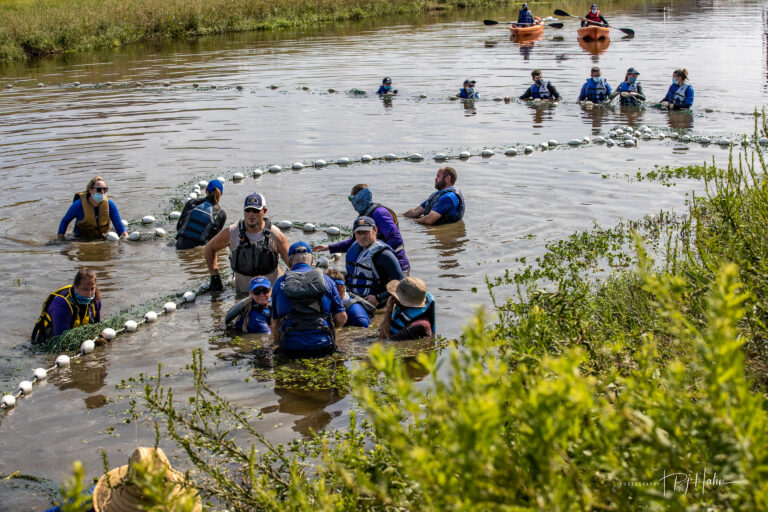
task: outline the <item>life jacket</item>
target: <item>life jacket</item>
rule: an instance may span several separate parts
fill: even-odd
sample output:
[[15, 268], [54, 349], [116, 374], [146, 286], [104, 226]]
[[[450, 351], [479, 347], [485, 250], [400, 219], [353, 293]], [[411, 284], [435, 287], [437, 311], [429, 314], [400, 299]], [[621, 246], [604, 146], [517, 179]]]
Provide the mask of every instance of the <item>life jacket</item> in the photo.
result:
[[[395, 212], [391, 209], [379, 203], [371, 203], [366, 209], [362, 216], [366, 216], [371, 217], [371, 215], [377, 208], [382, 207], [386, 209], [391, 215], [396, 225], [399, 229], [399, 223], [398, 218]], [[401, 244], [397, 247], [392, 247], [393, 251], [397, 253], [398, 252], [404, 250], [404, 244]], [[377, 234], [377, 238], [383, 240], [383, 236], [380, 230]]]
[[452, 193], [456, 195], [458, 204], [457, 213], [454, 215], [450, 214], [442, 215], [436, 224], [442, 224], [460, 221], [463, 217], [465, 206], [464, 200], [462, 194], [453, 187], [447, 187], [430, 195], [426, 202], [424, 209], [424, 215], [429, 214], [442, 196], [448, 193]]
[[251, 242], [246, 233], [244, 221], [240, 220], [238, 224], [239, 234], [239, 244], [235, 249], [230, 252], [229, 259], [231, 268], [236, 272], [248, 276], [268, 275], [278, 267], [279, 255], [270, 248], [271, 228], [271, 220], [264, 218], [265, 224], [263, 231], [263, 237], [255, 244]]
[[[250, 314], [254, 307], [253, 300], [249, 297], [244, 298], [229, 309], [225, 318], [225, 324], [229, 327], [234, 327], [240, 317], [244, 318], [241, 330], [244, 333], [252, 332], [261, 333], [270, 332], [270, 323], [272, 312], [271, 304], [260, 307], [257, 313], [257, 325], [251, 326], [255, 329], [249, 331]], [[260, 324], [261, 328], [258, 328]]]
[[80, 199], [84, 215], [83, 219], [77, 222], [76, 225], [79, 235], [84, 238], [104, 238], [108, 231], [110, 223], [109, 208], [109, 201], [106, 195], [103, 201], [98, 204], [99, 213], [97, 218], [92, 204], [88, 201], [88, 194], [85, 192], [81, 192], [74, 195], [73, 202]]
[[42, 308], [41, 313], [33, 329], [31, 339], [34, 344], [39, 344], [45, 342], [48, 338], [53, 337], [54, 329], [53, 322], [51, 317], [47, 310], [56, 297], [62, 297], [70, 308], [71, 318], [69, 329], [95, 322], [96, 318], [96, 306], [95, 301], [91, 301], [84, 309], [82, 316], [80, 314], [80, 306], [77, 302], [74, 295], [73, 285], [69, 285], [60, 288], [51, 293], [44, 302]]
[[600, 82], [595, 83], [590, 77], [587, 82], [588, 84], [586, 96], [589, 101], [596, 102], [602, 102], [606, 98], [607, 94], [606, 80], [601, 78]]
[[375, 293], [381, 290], [386, 283], [381, 283], [373, 261], [375, 256], [384, 251], [389, 251], [394, 253], [388, 245], [376, 239], [371, 245], [364, 249], [357, 243], [353, 244], [346, 254], [346, 267], [347, 273], [346, 280], [346, 284], [348, 292], [364, 297]]
[[525, 10], [520, 10], [517, 23], [519, 24], [523, 24], [534, 25], [534, 18], [529, 8]]
[[683, 85], [678, 86], [678, 88], [675, 92], [673, 96], [673, 102], [676, 106], [680, 106], [685, 105], [686, 101], [686, 94], [687, 90], [691, 85], [684, 81]]
[[333, 321], [330, 312], [325, 312], [322, 300], [326, 292], [325, 275], [320, 269], [313, 269], [307, 272], [287, 271], [284, 277], [283, 292], [290, 302], [291, 306], [291, 312], [280, 319], [279, 345], [283, 348], [283, 342], [286, 334], [295, 331], [318, 331], [330, 335], [331, 339], [335, 340], [335, 333]]
[[376, 309], [376, 307], [362, 297], [356, 294], [350, 293], [346, 293], [344, 299], [342, 299], [342, 304], [346, 310], [344, 311], [349, 311], [354, 304], [360, 304], [369, 316], [374, 316]]
[[588, 21], [594, 22], [602, 25], [603, 24], [601, 18], [600, 12], [599, 10], [595, 13], [594, 13], [590, 10], [585, 17]]
[[179, 236], [195, 241], [204, 243], [208, 241], [209, 234], [215, 225], [215, 206], [207, 200], [205, 200], [190, 211], [186, 217], [178, 233]]
[[[640, 82], [637, 81], [631, 84], [625, 81], [619, 85], [618, 90], [620, 92], [638, 92], [637, 87]], [[623, 105], [640, 105], [641, 101], [633, 97], [621, 97], [619, 102]]]
[[545, 85], [541, 86], [534, 82], [531, 86], [531, 97], [534, 99], [538, 98], [543, 99], [551, 99], [551, 94], [548, 88], [550, 82], [545, 80]]
[[396, 305], [392, 312], [390, 330], [392, 334], [396, 333], [412, 322], [422, 317], [427, 318], [434, 333], [436, 323], [435, 312], [435, 302], [433, 296], [427, 291], [425, 305], [421, 307], [403, 307]]

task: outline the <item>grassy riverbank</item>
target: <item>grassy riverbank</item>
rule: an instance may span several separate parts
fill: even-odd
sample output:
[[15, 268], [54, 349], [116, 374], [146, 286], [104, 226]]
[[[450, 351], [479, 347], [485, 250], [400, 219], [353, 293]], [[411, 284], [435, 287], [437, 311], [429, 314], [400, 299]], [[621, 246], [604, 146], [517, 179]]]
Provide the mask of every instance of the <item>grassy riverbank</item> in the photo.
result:
[[34, 56], [117, 47], [145, 41], [191, 37], [208, 34], [277, 29], [365, 19], [392, 15], [415, 14], [478, 7], [487, 7], [511, 4], [510, 0], [284, 0], [277, 1], [257, 0], [0, 0], [0, 61], [24, 60]]

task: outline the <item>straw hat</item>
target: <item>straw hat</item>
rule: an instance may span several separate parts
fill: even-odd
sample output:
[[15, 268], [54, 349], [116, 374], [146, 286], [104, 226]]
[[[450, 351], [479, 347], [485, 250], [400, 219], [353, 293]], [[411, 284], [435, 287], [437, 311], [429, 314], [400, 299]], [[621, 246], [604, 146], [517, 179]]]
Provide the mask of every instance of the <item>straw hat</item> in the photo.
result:
[[170, 463], [161, 448], [139, 447], [134, 452], [130, 458], [128, 464], [111, 470], [99, 479], [94, 489], [93, 496], [93, 507], [95, 512], [141, 512], [144, 500], [138, 489], [130, 483], [129, 477], [134, 470], [133, 465], [140, 462], [144, 467], [154, 467], [158, 464], [164, 468], [166, 480], [173, 483], [174, 487], [172, 495], [177, 496], [187, 493], [194, 493], [196, 504], [193, 510], [197, 512], [202, 512], [202, 504], [200, 498], [195, 491], [185, 490], [180, 484], [185, 479], [181, 473], [171, 468]]
[[398, 302], [404, 306], [409, 307], [421, 307], [425, 305], [426, 301], [426, 283], [421, 279], [413, 277], [407, 277], [401, 281], [395, 280], [390, 281], [386, 287], [388, 292], [395, 297]]

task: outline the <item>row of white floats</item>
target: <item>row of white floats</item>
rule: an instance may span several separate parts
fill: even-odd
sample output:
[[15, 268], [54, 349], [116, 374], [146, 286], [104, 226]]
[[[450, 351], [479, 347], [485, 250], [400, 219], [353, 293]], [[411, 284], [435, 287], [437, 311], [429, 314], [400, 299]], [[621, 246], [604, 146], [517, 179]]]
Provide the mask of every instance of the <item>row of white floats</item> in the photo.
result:
[[19, 383], [16, 393], [3, 395], [0, 399], [0, 411], [16, 407], [17, 399], [32, 392], [35, 383], [45, 380], [50, 372], [56, 369], [68, 367], [72, 361], [91, 353], [95, 350], [96, 342], [99, 338], [107, 342], [111, 342], [119, 335], [124, 332], [135, 332], [143, 324], [153, 323], [157, 321], [159, 316], [175, 312], [179, 306], [195, 301], [196, 295], [193, 291], [188, 291], [183, 294], [180, 303], [169, 302], [165, 303], [161, 311], [157, 312], [149, 310], [140, 321], [129, 320], [125, 322], [122, 328], [117, 331], [111, 328], [104, 328], [97, 339], [91, 339], [83, 341], [77, 353], [72, 356], [63, 353], [57, 357], [53, 366], [47, 369], [43, 368], [33, 369], [31, 380], [24, 380]]

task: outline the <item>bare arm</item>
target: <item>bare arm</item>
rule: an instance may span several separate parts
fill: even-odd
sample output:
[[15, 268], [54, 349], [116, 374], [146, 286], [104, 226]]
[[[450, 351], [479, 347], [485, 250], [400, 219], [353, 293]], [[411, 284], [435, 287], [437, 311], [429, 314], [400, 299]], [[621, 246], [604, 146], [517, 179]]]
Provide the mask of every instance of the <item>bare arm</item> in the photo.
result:
[[338, 328], [338, 327], [342, 327], [346, 322], [347, 320], [347, 316], [346, 312], [341, 312], [334, 315], [333, 318], [334, 325]]
[[380, 339], [388, 339], [390, 336], [390, 325], [392, 312], [394, 308], [394, 298], [390, 296], [388, 300], [386, 305], [385, 314], [380, 327]]
[[416, 222], [425, 225], [432, 225], [436, 223], [442, 216], [442, 215], [434, 211], [429, 212], [431, 213], [417, 219], [416, 218]]
[[271, 320], [271, 328], [273, 340], [273, 345], [276, 346], [279, 344], [279, 319], [273, 318]]
[[289, 269], [290, 265], [288, 258], [289, 243], [286, 236], [281, 232], [273, 232], [275, 236], [274, 239], [275, 247], [280, 255], [283, 261]]
[[424, 213], [424, 209], [421, 205], [411, 209], [405, 212], [404, 213], [405, 216], [411, 218], [416, 218], [420, 216]]
[[204, 251], [205, 259], [210, 275], [218, 275], [219, 272], [218, 267], [218, 263], [217, 252], [225, 248], [229, 245], [230, 231], [230, 227], [226, 227], [221, 231], [205, 245]]

